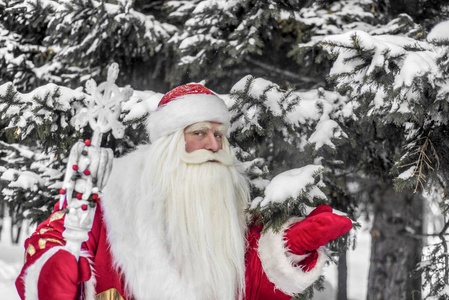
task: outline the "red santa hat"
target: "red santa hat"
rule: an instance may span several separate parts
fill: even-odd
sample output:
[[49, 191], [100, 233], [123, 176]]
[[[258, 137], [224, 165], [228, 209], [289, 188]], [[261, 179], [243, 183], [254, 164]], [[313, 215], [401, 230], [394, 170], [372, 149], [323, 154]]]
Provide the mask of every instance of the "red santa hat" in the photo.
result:
[[228, 108], [222, 99], [201, 84], [186, 84], [173, 89], [163, 96], [158, 105], [157, 110], [150, 114], [147, 125], [151, 143], [159, 138], [198, 122], [206, 121], [222, 123], [228, 128], [230, 123], [230, 117]]

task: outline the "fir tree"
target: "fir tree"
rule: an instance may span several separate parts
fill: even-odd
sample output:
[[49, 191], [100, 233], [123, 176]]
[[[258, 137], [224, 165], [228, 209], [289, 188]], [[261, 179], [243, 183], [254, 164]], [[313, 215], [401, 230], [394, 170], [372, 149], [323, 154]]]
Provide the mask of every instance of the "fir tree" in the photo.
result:
[[14, 0], [0, 3], [0, 47], [2, 54], [0, 57], [0, 84], [10, 81], [14, 83], [17, 88], [24, 91], [32, 89], [48, 81], [48, 76], [41, 68], [50, 61], [54, 55], [53, 48], [44, 46], [44, 40], [46, 37], [46, 31], [50, 17], [54, 12], [52, 5], [46, 5], [39, 1], [18, 1]]
[[[153, 78], [153, 74], [163, 75], [162, 60], [154, 58], [155, 54], [160, 53], [163, 43], [178, 29], [174, 26], [160, 21], [150, 14], [144, 14], [134, 9], [132, 2], [76, 0], [77, 1], [53, 0], [48, 1], [34, 0], [18, 1], [14, 0], [4, 4], [0, 3], [0, 26], [6, 42], [0, 43], [6, 54], [0, 62], [2, 66], [0, 83], [12, 81], [20, 91], [29, 90], [44, 83], [56, 83], [75, 88], [83, 84], [90, 78], [100, 80], [106, 76], [105, 71], [111, 62], [116, 62], [123, 66], [122, 73], [129, 79], [127, 83], [137, 87], [148, 85], [153, 81], [161, 82]], [[161, 20], [166, 19], [162, 15]]]
[[[358, 105], [352, 125], [354, 133], [348, 135], [357, 139], [357, 146], [364, 145], [364, 151], [369, 151], [370, 155], [357, 155], [354, 159], [366, 174], [377, 177], [376, 173], [382, 176], [386, 186], [374, 185], [377, 191], [371, 195], [375, 208], [390, 218], [380, 221], [381, 215], [376, 215], [373, 227], [373, 244], [376, 248], [371, 266], [369, 299], [375, 299], [397, 297], [412, 297], [414, 291], [420, 284], [420, 277], [415, 277], [411, 283], [408, 278], [400, 278], [388, 271], [393, 263], [389, 258], [394, 257], [401, 253], [396, 264], [404, 265], [399, 261], [401, 257], [408, 257], [407, 261], [419, 262], [419, 253], [410, 252], [393, 241], [401, 238], [407, 249], [417, 249], [421, 243], [419, 237], [422, 233], [422, 213], [423, 201], [419, 194], [424, 189], [432, 189], [438, 186], [445, 190], [447, 186], [443, 177], [447, 171], [444, 163], [440, 164], [440, 153], [446, 151], [441, 135], [447, 124], [446, 84], [447, 80], [439, 53], [443, 53], [438, 46], [404, 36], [377, 35], [375, 30], [372, 34], [356, 31], [337, 36], [327, 38], [325, 43], [338, 56], [330, 73], [336, 84], [336, 88], [347, 96]], [[392, 276], [396, 276], [397, 287], [385, 291], [383, 280], [391, 280]], [[440, 288], [431, 290], [428, 296], [440, 295], [444, 291]], [[396, 208], [391, 207], [393, 214], [386, 213], [390, 203], [396, 203]], [[387, 191], [395, 181], [396, 193]], [[415, 265], [404, 266], [408, 274]], [[393, 236], [389, 236], [394, 229], [398, 232]], [[438, 274], [437, 278], [444, 278], [444, 274]], [[426, 269], [430, 274], [437, 270]], [[445, 207], [444, 196], [441, 205]], [[430, 284], [426, 278], [424, 285]], [[391, 224], [386, 228], [384, 224]]]
[[208, 83], [219, 91], [225, 92], [235, 83], [234, 79], [244, 77], [251, 69], [251, 75], [264, 78], [273, 81], [282, 82], [287, 86], [310, 87], [317, 83], [324, 83], [324, 76], [317, 75], [311, 79], [310, 68], [303, 69], [287, 53], [293, 50], [296, 44], [304, 42], [306, 33], [304, 25], [297, 20], [297, 16], [307, 3], [299, 3], [295, 1], [201, 1], [187, 1], [168, 1], [167, 5], [173, 11], [168, 15], [176, 21], [185, 24], [183, 29], [175, 33], [169, 42], [173, 46], [178, 63], [173, 65], [169, 80], [173, 82], [178, 82], [182, 79], [198, 81], [204, 79], [204, 71], [207, 71]]
[[55, 180], [60, 179], [61, 175], [56, 166], [51, 167], [51, 157], [37, 153], [26, 146], [15, 144], [7, 144], [1, 141], [0, 148], [2, 167], [1, 185], [2, 187], [2, 198], [8, 209], [12, 221], [11, 228], [16, 230], [15, 234], [11, 233], [11, 240], [17, 244], [20, 236], [22, 225], [24, 220], [29, 220], [36, 222], [45, 220], [51, 212], [55, 201], [54, 193], [56, 188], [50, 186]]

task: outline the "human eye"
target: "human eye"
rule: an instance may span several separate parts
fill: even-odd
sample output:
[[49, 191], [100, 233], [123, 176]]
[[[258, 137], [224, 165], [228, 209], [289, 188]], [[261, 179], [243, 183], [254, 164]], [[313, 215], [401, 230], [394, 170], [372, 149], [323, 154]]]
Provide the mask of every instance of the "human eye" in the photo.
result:
[[223, 134], [219, 132], [217, 132], [213, 135], [215, 135], [215, 138], [220, 139], [222, 138]]
[[196, 136], [204, 136], [205, 133], [203, 132], [205, 131], [199, 130], [195, 131], [192, 133]]

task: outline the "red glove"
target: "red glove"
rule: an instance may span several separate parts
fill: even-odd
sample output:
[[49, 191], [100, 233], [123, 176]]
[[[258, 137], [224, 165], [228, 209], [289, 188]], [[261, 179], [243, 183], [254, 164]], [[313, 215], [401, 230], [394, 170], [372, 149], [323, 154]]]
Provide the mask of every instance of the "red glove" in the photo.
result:
[[286, 245], [291, 253], [298, 255], [310, 254], [310, 255], [298, 264], [303, 267], [304, 270], [308, 271], [315, 266], [318, 255], [316, 249], [327, 244], [329, 241], [334, 240], [349, 231], [352, 227], [352, 222], [349, 218], [332, 213], [332, 208], [327, 205], [320, 205], [315, 209], [303, 220], [295, 224], [285, 232], [284, 238], [286, 241]]
[[78, 284], [89, 280], [91, 276], [91, 269], [88, 260], [84, 257], [80, 257], [79, 262], [77, 262], [75, 256], [65, 250], [60, 250], [50, 257], [41, 269], [38, 281], [38, 298], [51, 300], [54, 299], [76, 299], [78, 291]]

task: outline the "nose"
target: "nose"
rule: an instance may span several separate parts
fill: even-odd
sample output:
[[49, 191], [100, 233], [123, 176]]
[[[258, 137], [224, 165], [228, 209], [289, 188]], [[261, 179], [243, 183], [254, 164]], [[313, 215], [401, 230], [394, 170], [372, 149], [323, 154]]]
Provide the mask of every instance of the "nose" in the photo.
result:
[[216, 152], [222, 148], [222, 146], [221, 141], [218, 140], [213, 132], [208, 132], [206, 141], [205, 146], [204, 148], [213, 152]]

